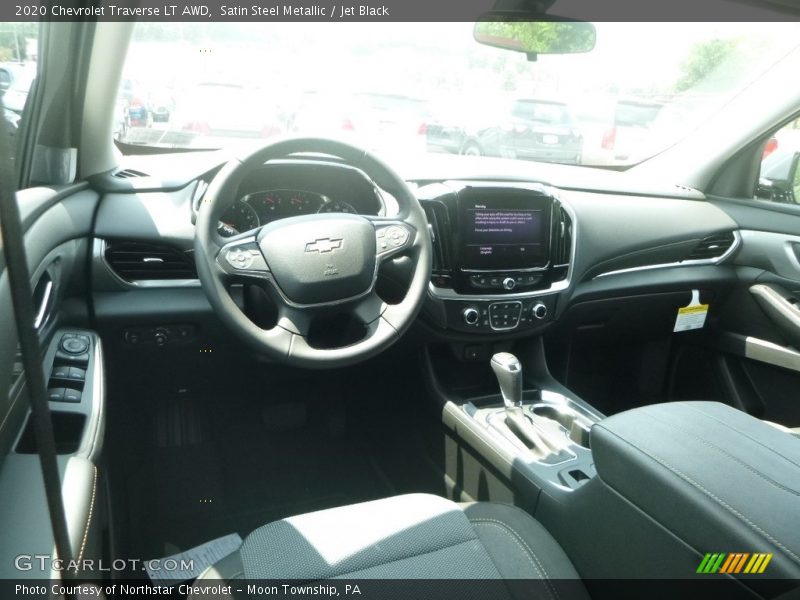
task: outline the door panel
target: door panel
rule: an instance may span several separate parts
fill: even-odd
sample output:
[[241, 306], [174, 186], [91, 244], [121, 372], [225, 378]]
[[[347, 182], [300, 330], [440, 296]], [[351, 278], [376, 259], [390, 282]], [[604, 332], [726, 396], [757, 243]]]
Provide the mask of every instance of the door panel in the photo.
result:
[[735, 289], [720, 312], [714, 344], [721, 356], [714, 366], [714, 373], [726, 401], [756, 416], [792, 427], [800, 426], [800, 350], [800, 307], [794, 305], [800, 298], [800, 211], [797, 207], [765, 202], [715, 199], [714, 203], [727, 212], [741, 227], [742, 244], [733, 261], [737, 268], [738, 281]]
[[[65, 188], [59, 191], [46, 188], [23, 190], [17, 194], [23, 220], [25, 246], [41, 345], [46, 376], [54, 377], [57, 347], [64, 326], [86, 328], [89, 324], [87, 269], [91, 228], [99, 197], [84, 184]], [[3, 254], [0, 248], [0, 322], [0, 504], [6, 508], [1, 514], [0, 575], [7, 578], [50, 577], [50, 571], [42, 572], [37, 567], [25, 572], [14, 570], [14, 557], [24, 548], [45, 555], [52, 554], [53, 542], [35, 440], [31, 427], [28, 396], [18, 353], [18, 340], [11, 303], [11, 292]], [[78, 403], [51, 402], [55, 435], [60, 454], [58, 460], [62, 478], [62, 488], [74, 555], [81, 558], [96, 558], [102, 529], [101, 475], [95, 466], [102, 446], [104, 392], [101, 351], [98, 343], [81, 385], [83, 397]], [[83, 435], [91, 444], [80, 444], [70, 452], [65, 451], [64, 438], [75, 434], [74, 428], [60, 426], [79, 421], [84, 424]], [[56, 385], [71, 385], [51, 377], [49, 387]]]

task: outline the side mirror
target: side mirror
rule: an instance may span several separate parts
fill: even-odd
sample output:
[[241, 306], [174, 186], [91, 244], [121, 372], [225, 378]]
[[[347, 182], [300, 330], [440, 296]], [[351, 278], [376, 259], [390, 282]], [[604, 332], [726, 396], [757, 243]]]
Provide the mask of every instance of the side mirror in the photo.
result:
[[533, 58], [540, 54], [565, 54], [590, 52], [594, 47], [596, 40], [596, 30], [593, 24], [585, 22], [569, 21], [533, 21], [515, 20], [512, 13], [486, 13], [475, 25], [473, 34], [476, 41], [482, 44], [503, 49], [522, 52]]
[[776, 202], [789, 203], [800, 204], [800, 152], [783, 152], [776, 150], [762, 162], [760, 178], [755, 190], [755, 198]]
[[800, 203], [800, 153], [796, 153], [794, 159], [794, 163], [792, 171], [793, 176], [791, 182], [792, 196], [792, 200], [796, 203]]

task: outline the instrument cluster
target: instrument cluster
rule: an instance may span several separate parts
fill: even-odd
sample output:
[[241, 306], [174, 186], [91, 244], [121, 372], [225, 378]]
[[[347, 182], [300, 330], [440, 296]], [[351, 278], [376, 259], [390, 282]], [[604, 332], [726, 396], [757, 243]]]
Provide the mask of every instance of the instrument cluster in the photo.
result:
[[319, 193], [298, 190], [280, 189], [258, 191], [245, 195], [234, 203], [222, 216], [218, 226], [219, 235], [228, 237], [249, 231], [279, 219], [317, 213], [342, 213], [359, 214], [359, 210], [349, 202], [332, 199]]

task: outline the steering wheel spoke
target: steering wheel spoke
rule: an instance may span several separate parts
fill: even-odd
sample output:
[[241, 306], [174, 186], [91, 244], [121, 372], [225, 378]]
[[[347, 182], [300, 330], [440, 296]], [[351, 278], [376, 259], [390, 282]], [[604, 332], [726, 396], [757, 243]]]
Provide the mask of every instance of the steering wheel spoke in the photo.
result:
[[216, 257], [216, 262], [219, 268], [227, 278], [238, 281], [247, 280], [256, 280], [260, 283], [271, 280], [271, 276], [269, 268], [254, 235], [245, 235], [230, 240], [221, 247]]
[[276, 326], [280, 328], [302, 337], [307, 337], [309, 333], [313, 316], [307, 311], [285, 304], [280, 304], [278, 310], [278, 320]]
[[353, 308], [352, 313], [361, 323], [368, 327], [381, 317], [387, 309], [388, 305], [373, 290], [365, 297], [359, 300]]

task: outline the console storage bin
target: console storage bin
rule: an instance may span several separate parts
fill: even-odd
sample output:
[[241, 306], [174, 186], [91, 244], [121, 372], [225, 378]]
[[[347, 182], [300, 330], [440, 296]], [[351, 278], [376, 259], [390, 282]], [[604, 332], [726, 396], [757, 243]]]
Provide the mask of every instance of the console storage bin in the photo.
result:
[[591, 444], [598, 476], [603, 483], [696, 551], [701, 558], [705, 553], [773, 553], [771, 560], [764, 574], [736, 574], [755, 590], [766, 579], [787, 578], [800, 579], [800, 440], [736, 409], [714, 402], [678, 402], [637, 408], [606, 419], [594, 426], [591, 433]]

